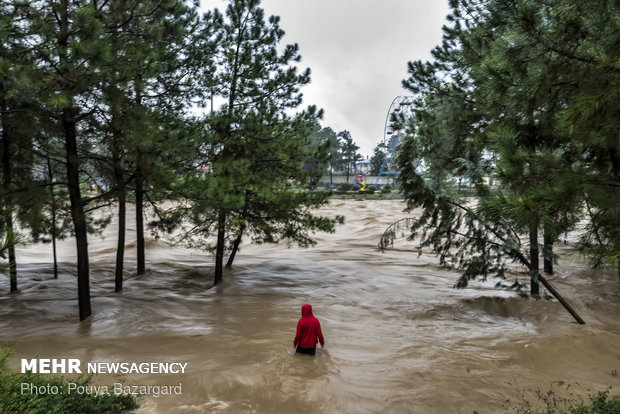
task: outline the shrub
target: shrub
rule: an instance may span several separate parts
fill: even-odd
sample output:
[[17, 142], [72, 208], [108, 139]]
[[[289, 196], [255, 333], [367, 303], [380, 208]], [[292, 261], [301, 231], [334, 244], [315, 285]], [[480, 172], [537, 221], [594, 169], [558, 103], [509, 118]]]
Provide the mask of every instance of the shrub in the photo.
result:
[[[9, 413], [19, 413], [40, 414], [53, 413], [57, 414], [90, 413], [119, 413], [125, 410], [133, 409], [138, 407], [137, 400], [132, 395], [122, 394], [117, 395], [112, 393], [97, 396], [93, 393], [67, 393], [69, 381], [80, 386], [90, 386], [92, 376], [68, 380], [61, 376], [46, 376], [30, 373], [22, 374], [14, 372], [8, 369], [7, 364], [8, 359], [12, 352], [9, 347], [3, 346], [0, 349], [0, 412]], [[42, 387], [48, 390], [58, 390], [58, 393], [40, 393], [22, 392], [21, 387], [23, 383], [31, 384], [30, 387]]]
[[[589, 393], [588, 398], [589, 401], [585, 401], [580, 397], [569, 392], [570, 384], [565, 384], [560, 380], [559, 385], [567, 385], [562, 389], [557, 389], [552, 386], [550, 390], [544, 392], [540, 390], [536, 390], [535, 395], [537, 400], [544, 405], [542, 408], [534, 408], [532, 402], [525, 398], [525, 392], [521, 397], [522, 401], [516, 405], [508, 400], [508, 405], [503, 407], [508, 411], [520, 414], [620, 414], [620, 396], [609, 396], [611, 387], [593, 394]], [[531, 393], [532, 389], [527, 391]]]
[[568, 412], [572, 414], [616, 414], [620, 413], [620, 396], [616, 396], [609, 398], [610, 387], [604, 391], [600, 391], [595, 395], [589, 395], [590, 403], [585, 403], [581, 402], [571, 405]]
[[349, 183], [342, 183], [338, 188], [339, 190], [344, 191], [350, 191], [351, 189], [351, 184]]
[[381, 191], [383, 193], [387, 193], [391, 192], [392, 188], [393, 187], [389, 184], [386, 184], [382, 186]]

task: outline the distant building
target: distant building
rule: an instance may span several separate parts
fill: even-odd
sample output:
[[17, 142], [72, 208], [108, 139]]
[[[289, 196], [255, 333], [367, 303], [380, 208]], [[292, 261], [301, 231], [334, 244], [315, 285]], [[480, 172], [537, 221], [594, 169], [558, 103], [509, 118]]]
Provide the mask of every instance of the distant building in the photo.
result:
[[356, 162], [356, 173], [365, 175], [369, 175], [372, 168], [371, 160], [368, 156], [367, 158]]

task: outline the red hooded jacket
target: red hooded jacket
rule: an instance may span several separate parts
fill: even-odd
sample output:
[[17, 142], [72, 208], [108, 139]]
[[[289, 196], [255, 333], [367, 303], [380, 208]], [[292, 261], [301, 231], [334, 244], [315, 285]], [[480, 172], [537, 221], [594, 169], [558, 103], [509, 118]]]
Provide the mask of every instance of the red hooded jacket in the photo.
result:
[[304, 348], [315, 348], [318, 340], [323, 347], [324, 343], [324, 340], [319, 320], [313, 316], [311, 305], [306, 304], [301, 307], [302, 316], [298, 323], [296, 334], [294, 341], [294, 346], [298, 345]]

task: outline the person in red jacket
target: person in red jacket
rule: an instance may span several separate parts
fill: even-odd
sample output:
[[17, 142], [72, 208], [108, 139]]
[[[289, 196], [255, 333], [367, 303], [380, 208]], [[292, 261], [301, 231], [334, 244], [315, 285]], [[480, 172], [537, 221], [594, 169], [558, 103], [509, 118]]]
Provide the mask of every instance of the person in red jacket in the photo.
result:
[[304, 354], [315, 355], [317, 341], [320, 342], [322, 349], [324, 346], [324, 340], [319, 320], [313, 316], [311, 305], [306, 304], [301, 307], [302, 316], [297, 325], [296, 335], [294, 341], [294, 346], [297, 346], [296, 353]]

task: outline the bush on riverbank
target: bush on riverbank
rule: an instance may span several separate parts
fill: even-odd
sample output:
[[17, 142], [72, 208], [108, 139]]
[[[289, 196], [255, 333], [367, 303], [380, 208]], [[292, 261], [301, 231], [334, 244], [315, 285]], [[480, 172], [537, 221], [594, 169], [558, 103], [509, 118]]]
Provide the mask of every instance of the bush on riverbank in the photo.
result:
[[609, 396], [611, 387], [594, 394], [589, 394], [587, 402], [580, 398], [576, 398], [572, 396], [565, 397], [553, 388], [546, 392], [536, 391], [536, 398], [546, 406], [543, 408], [533, 408], [530, 401], [524, 400], [517, 406], [504, 407], [518, 414], [620, 414], [620, 395]]
[[[133, 409], [138, 407], [137, 401], [133, 396], [124, 394], [120, 395], [110, 394], [96, 396], [94, 394], [76, 392], [68, 393], [68, 385], [70, 381], [78, 386], [87, 386], [91, 384], [91, 377], [73, 379], [69, 380], [61, 376], [48, 376], [30, 373], [22, 374], [14, 372], [8, 368], [7, 363], [12, 352], [10, 348], [2, 346], [0, 350], [0, 413], [18, 413], [41, 414], [54, 413], [58, 414], [89, 413], [119, 413], [125, 410]], [[36, 389], [45, 390], [45, 393], [22, 392], [22, 384], [28, 384], [28, 390]]]

